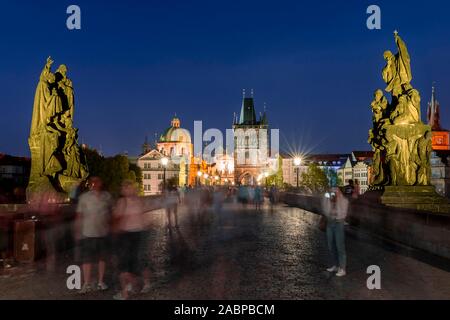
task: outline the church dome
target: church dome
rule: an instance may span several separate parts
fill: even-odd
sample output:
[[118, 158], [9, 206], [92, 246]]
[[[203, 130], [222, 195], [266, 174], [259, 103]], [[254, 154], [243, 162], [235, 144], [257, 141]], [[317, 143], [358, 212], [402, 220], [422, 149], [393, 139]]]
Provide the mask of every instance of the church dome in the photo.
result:
[[190, 133], [189, 131], [185, 129], [180, 127], [180, 119], [176, 116], [172, 119], [171, 123], [171, 127], [167, 128], [164, 132], [160, 137], [160, 142], [178, 142], [191, 143], [191, 138]]

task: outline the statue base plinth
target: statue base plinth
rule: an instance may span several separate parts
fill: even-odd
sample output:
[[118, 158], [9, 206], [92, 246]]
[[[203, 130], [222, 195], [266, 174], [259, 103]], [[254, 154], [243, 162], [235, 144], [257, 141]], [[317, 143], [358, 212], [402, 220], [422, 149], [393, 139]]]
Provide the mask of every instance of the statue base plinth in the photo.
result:
[[419, 211], [425, 211], [439, 213], [446, 213], [450, 214], [450, 202], [448, 199], [441, 196], [436, 192], [434, 186], [385, 186], [383, 187], [372, 187], [363, 195], [362, 199], [369, 202], [377, 202], [384, 205], [392, 207], [411, 209]]
[[63, 190], [68, 194], [70, 194], [73, 190], [73, 189], [77, 188], [82, 181], [82, 179], [76, 178], [71, 177], [63, 175], [59, 175], [58, 179]]
[[67, 202], [67, 196], [65, 193], [56, 190], [51, 182], [47, 176], [43, 176], [41, 177], [31, 177], [28, 186], [26, 190], [26, 198], [28, 203], [35, 201], [42, 201], [43, 197], [49, 197], [49, 202], [56, 203], [62, 203]]

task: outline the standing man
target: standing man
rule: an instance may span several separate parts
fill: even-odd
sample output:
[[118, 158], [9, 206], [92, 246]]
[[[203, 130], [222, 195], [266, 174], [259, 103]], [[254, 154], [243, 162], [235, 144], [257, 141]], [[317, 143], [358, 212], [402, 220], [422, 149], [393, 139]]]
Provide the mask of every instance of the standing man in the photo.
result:
[[346, 270], [347, 260], [345, 242], [345, 230], [344, 226], [349, 204], [349, 200], [344, 195], [339, 188], [333, 188], [331, 195], [323, 204], [324, 213], [327, 219], [327, 227], [326, 231], [328, 247], [333, 265], [326, 270], [331, 273], [336, 273], [336, 276], [341, 277], [346, 275]]
[[89, 181], [89, 191], [80, 196], [77, 208], [77, 218], [75, 228], [76, 239], [79, 240], [80, 256], [82, 264], [83, 276], [84, 282], [80, 293], [86, 293], [92, 291], [91, 280], [92, 263], [98, 263], [98, 277], [97, 290], [107, 290], [108, 288], [104, 281], [105, 269], [105, 261], [108, 244], [108, 238], [110, 230], [111, 216], [112, 198], [110, 194], [103, 190], [103, 185], [102, 180], [98, 177], [92, 177]]

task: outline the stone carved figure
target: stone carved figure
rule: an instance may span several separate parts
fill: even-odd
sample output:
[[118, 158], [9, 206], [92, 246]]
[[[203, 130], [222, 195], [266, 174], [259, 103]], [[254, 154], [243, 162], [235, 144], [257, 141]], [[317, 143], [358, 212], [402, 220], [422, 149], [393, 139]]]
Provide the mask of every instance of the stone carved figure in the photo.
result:
[[69, 177], [82, 178], [87, 175], [87, 170], [86, 165], [82, 164], [80, 156], [80, 152], [77, 139], [78, 139], [78, 129], [74, 128], [72, 124], [73, 124], [70, 114], [70, 109], [61, 116], [61, 124], [57, 121], [55, 121], [55, 125], [59, 131], [66, 133], [65, 142], [62, 150], [67, 166], [66, 170], [64, 171], [64, 175]]
[[35, 95], [29, 141], [32, 162], [29, 185], [27, 191], [29, 199], [35, 193], [54, 191], [67, 193], [82, 181], [87, 178], [88, 172], [77, 138], [77, 130], [73, 126], [74, 98], [72, 81], [67, 76], [67, 69], [66, 65], [60, 65], [54, 74], [51, 70], [53, 60], [49, 56], [41, 73]]
[[51, 86], [55, 81], [55, 77], [53, 73], [51, 73], [50, 69], [54, 61], [49, 57], [44, 68], [41, 73], [35, 95], [33, 110], [31, 129], [30, 136], [37, 133], [38, 129], [39, 131], [45, 123], [47, 119], [46, 114], [46, 108], [50, 100], [52, 95]]
[[63, 65], [60, 65], [56, 71], [56, 76], [58, 80], [58, 84], [59, 90], [63, 91], [62, 92], [61, 96], [65, 98], [66, 101], [65, 101], [68, 107], [70, 117], [73, 119], [74, 103], [74, 99], [73, 86], [72, 81], [68, 78], [67, 77], [67, 69], [66, 65], [62, 64]]
[[410, 64], [410, 57], [406, 45], [396, 31], [394, 35], [398, 50], [396, 55], [389, 51], [384, 52], [384, 57], [387, 63], [382, 72], [382, 78], [387, 83], [386, 91], [392, 95], [391, 104], [387, 100], [380, 89], [376, 91], [371, 106], [373, 114], [373, 127], [369, 132], [369, 142], [374, 150], [373, 177], [372, 186], [379, 186], [388, 185], [397, 186], [430, 185], [431, 168], [430, 164], [431, 148], [431, 128], [422, 123], [420, 111], [420, 93], [411, 86], [412, 75]]
[[397, 105], [390, 117], [393, 124], [414, 124], [420, 122], [420, 95], [416, 89], [410, 89], [407, 93], [399, 96]]
[[373, 114], [373, 121], [374, 125], [379, 124], [383, 118], [384, 118], [387, 111], [388, 106], [388, 102], [386, 97], [384, 95], [382, 90], [379, 89], [375, 91], [374, 95], [374, 99], [371, 105], [372, 110]]
[[374, 92], [374, 99], [371, 105], [372, 110], [373, 114], [373, 128], [369, 132], [369, 136], [368, 143], [371, 144], [372, 148], [374, 152], [373, 167], [373, 171], [374, 183], [379, 184], [383, 183], [385, 179], [383, 166], [382, 161], [382, 153], [384, 149], [382, 139], [382, 137], [376, 133], [382, 128], [383, 124], [387, 121], [386, 116], [389, 107], [387, 99], [384, 95], [382, 90], [379, 89]]
[[393, 94], [396, 98], [402, 91], [402, 86], [406, 86], [407, 89], [409, 89], [410, 82], [412, 81], [412, 74], [410, 64], [410, 57], [406, 45], [403, 40], [399, 36], [397, 31], [395, 31], [394, 34], [398, 50], [398, 53], [395, 55], [389, 50], [384, 53], [384, 57], [387, 63], [385, 67], [382, 72], [382, 76], [387, 85], [386, 91]]
[[424, 185], [431, 185], [430, 177], [431, 179], [431, 167], [429, 154], [432, 152], [431, 131], [427, 131], [425, 135], [417, 141], [417, 147], [416, 145], [418, 155], [417, 160], [417, 164], [419, 168], [418, 175], [418, 180], [419, 184]]
[[43, 175], [54, 177], [60, 170], [62, 170], [62, 166], [58, 158], [58, 150], [59, 138], [62, 134], [52, 126], [52, 122], [49, 117], [42, 133], [44, 135], [43, 140], [44, 143], [42, 147], [43, 160], [42, 164], [43, 168]]

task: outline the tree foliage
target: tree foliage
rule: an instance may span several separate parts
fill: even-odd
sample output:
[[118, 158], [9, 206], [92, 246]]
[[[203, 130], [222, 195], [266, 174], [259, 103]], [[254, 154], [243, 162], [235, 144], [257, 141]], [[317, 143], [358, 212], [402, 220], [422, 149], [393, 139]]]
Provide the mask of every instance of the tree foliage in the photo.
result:
[[84, 152], [88, 166], [90, 176], [97, 176], [101, 178], [104, 184], [106, 190], [116, 197], [120, 195], [120, 189], [123, 181], [128, 180], [135, 181], [140, 191], [142, 188], [142, 174], [140, 168], [130, 163], [127, 157], [123, 155], [118, 155], [111, 157], [105, 157], [101, 155], [95, 150], [86, 148]]
[[278, 167], [276, 173], [268, 177], [267, 178], [267, 185], [271, 186], [275, 186], [279, 188], [283, 188], [284, 187], [283, 174], [282, 165], [283, 165], [281, 156], [278, 156], [278, 160], [277, 158], [278, 163]]
[[302, 175], [301, 186], [310, 191], [311, 193], [316, 194], [325, 192], [329, 187], [329, 181], [326, 172], [320, 168], [317, 164], [309, 164], [307, 172], [303, 172]]

